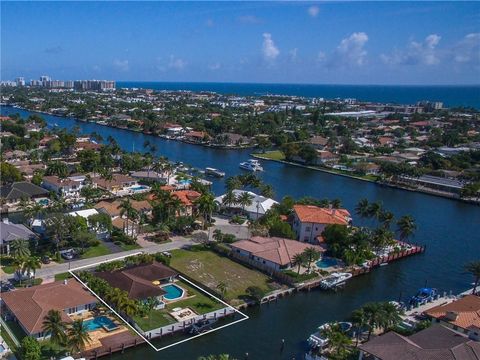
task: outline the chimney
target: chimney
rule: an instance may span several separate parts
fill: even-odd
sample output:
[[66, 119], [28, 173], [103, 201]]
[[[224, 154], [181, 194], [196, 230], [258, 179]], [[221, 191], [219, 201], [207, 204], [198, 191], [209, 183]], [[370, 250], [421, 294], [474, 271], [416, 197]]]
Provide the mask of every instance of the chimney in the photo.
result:
[[451, 321], [456, 321], [458, 317], [458, 313], [454, 311], [447, 311], [445, 317], [447, 319]]

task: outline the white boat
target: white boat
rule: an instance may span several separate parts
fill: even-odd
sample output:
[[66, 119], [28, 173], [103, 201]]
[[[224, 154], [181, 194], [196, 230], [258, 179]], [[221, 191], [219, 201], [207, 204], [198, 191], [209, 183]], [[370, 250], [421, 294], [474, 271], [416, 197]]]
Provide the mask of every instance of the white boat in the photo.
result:
[[205, 174], [208, 175], [218, 177], [223, 177], [225, 176], [225, 172], [223, 172], [217, 169], [209, 167], [208, 167], [206, 168], [205, 169]]
[[348, 322], [340, 322], [336, 323], [328, 323], [321, 325], [315, 333], [311, 334], [307, 341], [311, 348], [322, 348], [326, 346], [329, 341], [328, 337], [324, 333], [332, 324], [336, 324], [340, 326], [340, 330], [344, 333], [346, 333], [352, 328], [352, 324]]
[[190, 334], [199, 334], [203, 332], [211, 329], [212, 325], [216, 323], [218, 319], [204, 319], [206, 320], [201, 320], [195, 324], [193, 324], [190, 330]]
[[343, 284], [344, 283], [353, 276], [352, 275], [351, 273], [333, 272], [335, 273], [332, 273], [326, 278], [320, 282], [320, 287], [323, 289], [331, 289]]
[[257, 171], [263, 171], [263, 167], [261, 166], [259, 161], [254, 159], [249, 159], [249, 160], [245, 162], [241, 162], [239, 165], [239, 167], [245, 170], [256, 172]]

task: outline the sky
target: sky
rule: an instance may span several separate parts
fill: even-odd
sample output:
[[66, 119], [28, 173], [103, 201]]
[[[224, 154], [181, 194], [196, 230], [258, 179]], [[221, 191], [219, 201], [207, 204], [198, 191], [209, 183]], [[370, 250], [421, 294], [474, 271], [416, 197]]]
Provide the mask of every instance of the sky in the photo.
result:
[[429, 85], [450, 84], [480, 84], [480, 2], [214, 2], [17, 2], [1, 1], [1, 80], [23, 76], [27, 81], [48, 74], [54, 79], [111, 79], [119, 81], [243, 82], [266, 83]]

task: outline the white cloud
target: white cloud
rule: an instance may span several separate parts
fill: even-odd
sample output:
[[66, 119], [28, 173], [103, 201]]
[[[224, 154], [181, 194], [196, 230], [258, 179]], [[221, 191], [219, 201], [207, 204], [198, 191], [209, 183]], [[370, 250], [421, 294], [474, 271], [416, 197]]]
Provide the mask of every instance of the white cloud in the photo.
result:
[[265, 60], [269, 61], [273, 61], [277, 58], [280, 53], [280, 52], [278, 48], [275, 44], [270, 33], [263, 33], [263, 39], [262, 52]]
[[470, 64], [478, 66], [480, 65], [480, 33], [471, 33], [466, 35], [463, 39], [454, 46], [452, 53], [454, 61], [459, 64]]
[[212, 63], [208, 65], [208, 69], [213, 71], [216, 70], [217, 70], [221, 68], [221, 64], [218, 62], [214, 62], [216, 63]]
[[429, 66], [438, 64], [440, 61], [436, 48], [442, 38], [436, 34], [430, 34], [421, 42], [411, 41], [405, 49], [401, 50], [396, 49], [389, 55], [382, 54], [381, 58], [386, 64], [393, 65], [416, 65], [420, 64]]
[[366, 60], [367, 52], [364, 47], [368, 40], [368, 35], [364, 32], [355, 32], [348, 37], [343, 39], [337, 47], [333, 54], [333, 56], [330, 60], [332, 66], [361, 66], [365, 64]]
[[320, 8], [318, 6], [314, 5], [308, 8], [308, 14], [312, 17], [317, 17], [318, 13], [319, 15]]
[[128, 71], [129, 69], [129, 62], [130, 61], [126, 60], [115, 59], [113, 62], [114, 67], [121, 71]]
[[188, 63], [184, 60], [180, 58], [175, 57], [174, 55], [170, 55], [170, 57], [168, 65], [169, 68], [177, 70], [183, 70], [187, 64]]

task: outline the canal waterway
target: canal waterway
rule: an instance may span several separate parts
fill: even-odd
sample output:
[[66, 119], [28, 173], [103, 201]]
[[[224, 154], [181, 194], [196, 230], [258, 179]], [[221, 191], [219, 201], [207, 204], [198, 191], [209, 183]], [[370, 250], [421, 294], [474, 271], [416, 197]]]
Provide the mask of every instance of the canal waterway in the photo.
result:
[[[274, 162], [262, 161], [265, 171], [259, 175], [274, 188], [276, 200], [288, 195], [296, 197], [309, 196], [320, 198], [341, 199], [344, 206], [352, 212], [355, 225], [363, 223], [354, 213], [355, 204], [363, 198], [373, 201], [380, 201], [397, 216], [409, 214], [415, 218], [418, 228], [413, 241], [427, 246], [426, 253], [407, 258], [377, 269], [371, 273], [351, 280], [344, 289], [335, 293], [315, 291], [296, 294], [269, 305], [248, 309], [249, 320], [158, 353], [146, 346], [126, 351], [124, 355], [114, 355], [115, 359], [169, 359], [174, 360], [193, 359], [206, 354], [230, 353], [239, 359], [245, 359], [245, 353], [249, 354], [249, 359], [302, 359], [307, 346], [305, 340], [321, 324], [328, 321], [344, 319], [356, 308], [369, 301], [406, 299], [426, 284], [441, 290], [460, 292], [468, 288], [474, 280], [463, 271], [463, 265], [469, 261], [480, 259], [480, 207], [470, 204], [420, 193], [385, 187], [376, 184], [307, 169]], [[142, 151], [144, 141], [149, 141], [157, 146], [159, 155], [167, 156], [171, 161], [181, 161], [199, 168], [214, 167], [226, 172], [227, 177], [241, 172], [237, 165], [248, 158], [250, 150], [225, 150], [202, 147], [133, 132], [65, 118], [42, 114], [48, 124], [71, 129], [77, 125], [83, 133], [97, 132], [105, 139], [112, 135], [123, 149]], [[17, 113], [27, 117], [30, 112], [9, 107], [2, 107], [2, 115]], [[213, 191], [218, 195], [224, 191], [224, 180], [214, 180]], [[281, 339], [285, 339], [285, 346], [281, 352]]]

